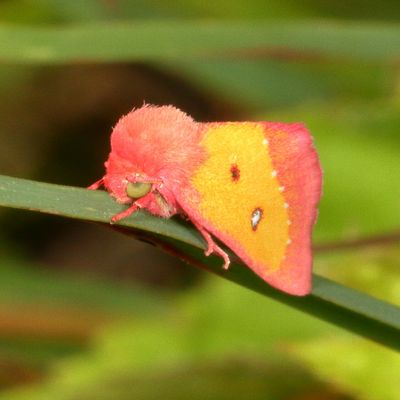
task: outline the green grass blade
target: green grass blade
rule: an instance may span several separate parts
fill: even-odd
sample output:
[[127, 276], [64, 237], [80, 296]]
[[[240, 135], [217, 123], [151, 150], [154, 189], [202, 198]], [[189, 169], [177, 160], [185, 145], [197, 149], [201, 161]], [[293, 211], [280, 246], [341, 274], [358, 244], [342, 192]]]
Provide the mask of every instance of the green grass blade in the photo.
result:
[[[147, 237], [189, 260], [215, 273], [241, 285], [323, 319], [351, 331], [400, 351], [400, 308], [326, 279], [319, 276], [314, 276], [314, 287], [311, 295], [303, 298], [294, 297], [275, 290], [260, 279], [248, 269], [236, 263], [227, 271], [222, 270], [220, 260], [214, 257], [205, 257], [202, 253], [204, 242], [198, 233], [178, 219], [164, 219], [153, 217], [142, 211], [120, 222], [123, 227], [140, 231]], [[32, 210], [78, 219], [108, 223], [112, 215], [121, 211], [124, 207], [116, 203], [107, 193], [100, 191], [90, 191], [83, 189], [36, 182], [12, 177], [0, 176], [0, 206]]]
[[304, 21], [250, 21], [211, 21], [188, 20], [184, 21], [140, 21], [103, 23], [57, 27], [0, 26], [0, 61], [14, 63], [31, 63], [46, 64], [76, 62], [115, 62], [141, 60], [161, 60], [243, 58], [271, 57], [281, 59], [303, 59], [338, 58], [361, 59], [372, 61], [397, 60], [400, 54], [400, 26], [396, 24], [350, 22]]

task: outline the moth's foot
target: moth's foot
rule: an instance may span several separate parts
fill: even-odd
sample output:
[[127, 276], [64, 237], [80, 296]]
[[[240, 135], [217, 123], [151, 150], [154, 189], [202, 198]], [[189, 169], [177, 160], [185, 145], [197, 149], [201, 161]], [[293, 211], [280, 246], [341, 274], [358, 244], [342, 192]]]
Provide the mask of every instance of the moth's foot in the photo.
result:
[[218, 246], [214, 241], [210, 233], [201, 225], [193, 221], [193, 222], [195, 226], [199, 231], [202, 235], [206, 241], [207, 245], [207, 251], [206, 249], [204, 253], [207, 257], [208, 256], [214, 253], [220, 256], [224, 261], [223, 267], [226, 271], [229, 267], [230, 263], [230, 259], [227, 253]]
[[222, 258], [224, 262], [223, 267], [226, 271], [229, 267], [230, 263], [230, 259], [227, 253], [219, 247], [214, 241], [208, 243], [208, 247], [206, 251], [205, 250], [205, 255], [208, 256], [214, 253]]
[[113, 216], [110, 221], [111, 224], [114, 224], [123, 219], [129, 216], [133, 213], [139, 208], [137, 204], [132, 204], [130, 207], [123, 211]]
[[91, 185], [87, 187], [87, 189], [92, 190], [96, 190], [103, 185], [103, 178], [101, 178], [101, 179], [97, 181]]

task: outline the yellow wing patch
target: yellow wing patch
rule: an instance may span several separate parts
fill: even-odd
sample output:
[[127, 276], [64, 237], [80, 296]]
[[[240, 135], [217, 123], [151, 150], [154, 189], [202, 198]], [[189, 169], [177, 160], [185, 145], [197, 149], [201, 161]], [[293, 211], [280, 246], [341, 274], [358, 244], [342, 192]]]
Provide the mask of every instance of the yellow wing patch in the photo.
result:
[[200, 194], [199, 213], [226, 238], [225, 243], [229, 246], [234, 243], [239, 244], [243, 251], [253, 262], [263, 266], [266, 272], [272, 272], [278, 269], [285, 256], [286, 248], [289, 243], [289, 225], [287, 205], [283, 196], [282, 191], [268, 151], [268, 142], [265, 137], [263, 126], [255, 123], [225, 123], [210, 125], [203, 138], [201, 144], [207, 150], [208, 158], [195, 172], [191, 180], [192, 185]]

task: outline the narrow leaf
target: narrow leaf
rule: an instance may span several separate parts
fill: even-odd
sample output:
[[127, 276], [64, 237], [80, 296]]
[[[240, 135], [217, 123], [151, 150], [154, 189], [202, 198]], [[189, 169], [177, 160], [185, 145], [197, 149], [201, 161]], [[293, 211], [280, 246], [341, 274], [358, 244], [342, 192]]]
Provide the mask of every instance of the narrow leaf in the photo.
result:
[[351, 22], [303, 21], [215, 21], [188, 20], [184, 21], [132, 21], [128, 23], [115, 22], [67, 26], [37, 27], [0, 25], [0, 58], [1, 62], [48, 64], [78, 62], [115, 62], [141, 60], [166, 60], [193, 59], [250, 58], [305, 59], [310, 60], [330, 58], [362, 59], [372, 61], [396, 61], [400, 54], [400, 26], [396, 24]]
[[[220, 260], [215, 257], [205, 257], [202, 253], [204, 242], [196, 230], [178, 219], [168, 219], [156, 218], [142, 211], [120, 222], [121, 227], [135, 232], [139, 231], [149, 240], [157, 244], [191, 262], [223, 277], [255, 291], [313, 315], [397, 350], [400, 350], [400, 308], [344, 286], [322, 277], [315, 275], [312, 294], [301, 298], [287, 295], [272, 288], [246, 268], [235, 261], [228, 271], [222, 270]], [[108, 223], [112, 215], [121, 211], [123, 207], [115, 202], [107, 193], [100, 191], [91, 191], [83, 189], [36, 182], [12, 177], [0, 176], [0, 206], [31, 210], [84, 220]]]

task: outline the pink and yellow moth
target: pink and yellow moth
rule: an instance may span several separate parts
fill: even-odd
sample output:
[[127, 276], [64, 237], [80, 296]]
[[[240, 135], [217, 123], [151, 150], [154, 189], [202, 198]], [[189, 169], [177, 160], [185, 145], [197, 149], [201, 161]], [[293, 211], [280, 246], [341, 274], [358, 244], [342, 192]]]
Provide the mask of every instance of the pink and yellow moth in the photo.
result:
[[311, 236], [321, 192], [321, 168], [310, 134], [304, 126], [298, 123], [290, 124], [270, 122], [228, 122], [200, 123], [173, 106], [146, 106], [133, 110], [118, 121], [111, 134], [111, 151], [105, 164], [106, 174], [89, 188], [96, 189], [103, 185], [118, 202], [129, 205], [126, 210], [114, 216], [110, 222], [115, 223], [142, 208], [154, 215], [167, 218], [178, 213], [188, 218], [203, 236], [207, 244], [206, 256], [214, 253], [222, 257], [225, 269], [229, 267], [230, 260], [228, 254], [214, 241], [213, 237], [224, 243], [236, 254], [259, 276], [275, 288], [294, 295], [305, 295], [311, 291], [312, 267]]

